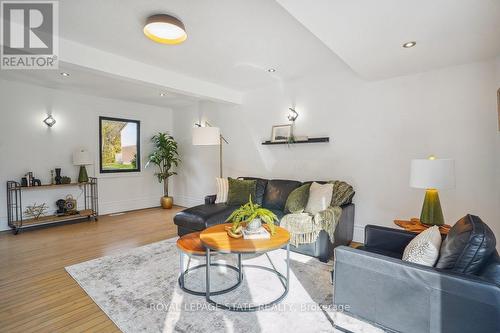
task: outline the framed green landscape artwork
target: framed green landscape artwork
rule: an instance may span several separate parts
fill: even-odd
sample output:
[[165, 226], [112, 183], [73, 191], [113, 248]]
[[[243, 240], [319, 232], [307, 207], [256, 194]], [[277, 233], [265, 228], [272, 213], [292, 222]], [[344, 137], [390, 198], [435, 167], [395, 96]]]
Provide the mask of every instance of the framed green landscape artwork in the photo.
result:
[[106, 117], [101, 116], [99, 119], [99, 135], [100, 157], [100, 173], [140, 172], [140, 121], [136, 120]]

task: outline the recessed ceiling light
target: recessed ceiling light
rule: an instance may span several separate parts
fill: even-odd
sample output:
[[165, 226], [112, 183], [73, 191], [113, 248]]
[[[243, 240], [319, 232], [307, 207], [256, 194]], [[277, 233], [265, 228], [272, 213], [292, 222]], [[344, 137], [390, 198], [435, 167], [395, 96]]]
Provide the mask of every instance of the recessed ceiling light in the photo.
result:
[[416, 42], [414, 41], [409, 41], [411, 42], [407, 42], [402, 45], [403, 48], [411, 48], [415, 46], [416, 44]]
[[60, 75], [64, 77], [68, 77], [71, 75], [69, 73], [65, 72], [61, 72]]
[[159, 96], [160, 95], [162, 97], [166, 96], [168, 94], [165, 92], [160, 92]]
[[187, 39], [187, 34], [183, 23], [178, 19], [172, 16], [164, 14], [157, 14], [149, 17], [148, 18], [145, 25], [143, 29], [144, 34], [150, 39], [158, 43], [175, 45], [173, 44], [179, 44], [183, 42]]
[[276, 72], [276, 69], [275, 68], [270, 68], [266, 70], [270, 73], [272, 73]]

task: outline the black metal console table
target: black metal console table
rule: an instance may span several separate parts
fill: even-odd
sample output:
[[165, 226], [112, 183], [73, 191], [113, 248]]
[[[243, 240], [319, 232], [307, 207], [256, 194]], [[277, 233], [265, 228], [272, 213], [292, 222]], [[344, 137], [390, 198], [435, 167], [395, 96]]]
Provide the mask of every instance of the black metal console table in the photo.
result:
[[[93, 220], [97, 220], [98, 214], [98, 195], [97, 178], [93, 177], [89, 177], [89, 181], [84, 183], [56, 184], [51, 184], [36, 186], [23, 187], [19, 182], [13, 181], [7, 181], [7, 212], [8, 224], [15, 235], [22, 229], [37, 227], [43, 225], [50, 225], [69, 221], [82, 219]], [[41, 190], [62, 187], [70, 187], [77, 186], [83, 189], [84, 200], [84, 210], [79, 210], [77, 214], [69, 215], [55, 215], [43, 216], [36, 219], [32, 218], [27, 219], [23, 218], [22, 199], [22, 195], [23, 191], [34, 190]]]

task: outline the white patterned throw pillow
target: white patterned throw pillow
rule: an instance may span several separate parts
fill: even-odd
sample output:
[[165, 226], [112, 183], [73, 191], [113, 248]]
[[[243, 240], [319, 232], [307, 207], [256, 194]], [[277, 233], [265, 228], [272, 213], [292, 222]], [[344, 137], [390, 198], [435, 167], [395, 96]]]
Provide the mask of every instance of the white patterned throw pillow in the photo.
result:
[[216, 199], [215, 203], [225, 203], [227, 202], [228, 194], [228, 179], [226, 178], [218, 178], [217, 176], [216, 181], [216, 188], [217, 186], [216, 193]]
[[434, 266], [438, 258], [442, 239], [438, 226], [432, 226], [415, 237], [406, 247], [403, 254], [402, 260], [427, 266]]
[[310, 187], [309, 192], [309, 196], [305, 211], [306, 212], [314, 215], [319, 212], [324, 210], [329, 207], [332, 199], [333, 189], [333, 184], [329, 183], [321, 185], [320, 183], [313, 182]]

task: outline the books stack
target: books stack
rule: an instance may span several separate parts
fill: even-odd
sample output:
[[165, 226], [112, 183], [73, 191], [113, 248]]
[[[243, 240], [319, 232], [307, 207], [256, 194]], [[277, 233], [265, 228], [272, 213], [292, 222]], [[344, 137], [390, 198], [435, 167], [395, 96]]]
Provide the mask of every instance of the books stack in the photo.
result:
[[245, 229], [243, 229], [243, 238], [246, 239], [270, 239], [270, 234], [265, 228], [261, 226], [261, 227], [255, 230], [249, 231]]

